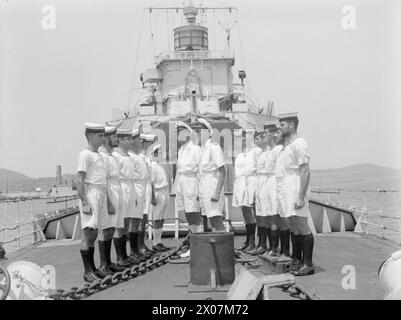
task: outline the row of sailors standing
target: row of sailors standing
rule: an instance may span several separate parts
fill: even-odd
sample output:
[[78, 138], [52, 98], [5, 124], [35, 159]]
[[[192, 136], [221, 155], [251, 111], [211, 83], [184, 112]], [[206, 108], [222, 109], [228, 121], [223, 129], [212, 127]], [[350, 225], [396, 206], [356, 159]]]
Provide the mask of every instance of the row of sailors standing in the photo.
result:
[[[82, 229], [82, 238], [80, 246], [80, 251], [84, 267], [84, 281], [92, 282], [139, 263], [152, 256], [156, 252], [161, 252], [170, 250], [161, 243], [161, 236], [165, 211], [169, 202], [168, 189], [168, 181], [163, 167], [158, 161], [161, 144], [154, 145], [148, 156], [144, 153], [154, 142], [156, 137], [152, 135], [140, 134], [138, 129], [132, 131], [91, 123], [86, 123], [85, 135], [88, 142], [88, 148], [82, 151], [78, 157], [78, 195], [80, 199], [80, 209]], [[145, 230], [148, 219], [150, 205], [153, 205], [153, 246], [151, 251], [145, 244]], [[94, 263], [95, 242], [98, 238], [98, 243], [100, 262], [99, 269]], [[111, 249], [113, 241], [117, 258], [115, 264], [111, 260]], [[128, 256], [126, 247], [127, 239], [130, 245], [130, 252]]]
[[[236, 135], [236, 142], [242, 144], [242, 152], [235, 158], [235, 176], [232, 205], [242, 209], [247, 233], [246, 242], [238, 249], [253, 255], [267, 255], [285, 261], [293, 260], [296, 267], [293, 273], [299, 276], [314, 274], [314, 268], [312, 260], [315, 230], [308, 207], [310, 174], [309, 169], [310, 157], [306, 141], [297, 135], [298, 119], [297, 114], [282, 114], [278, 123], [273, 123], [266, 125], [263, 131], [251, 132], [243, 131]], [[258, 230], [259, 244], [255, 246], [255, 236], [256, 226]], [[290, 256], [290, 238], [292, 246], [292, 253]]]
[[[175, 205], [179, 213], [185, 215], [191, 233], [197, 233], [204, 232], [204, 220], [209, 221], [213, 232], [224, 232], [223, 215], [224, 199], [223, 188], [226, 176], [226, 171], [223, 152], [219, 144], [214, 141], [211, 137], [213, 130], [210, 124], [204, 118], [199, 118], [197, 122], [190, 123], [189, 125], [183, 122], [177, 122], [177, 128], [178, 134], [186, 137], [186, 140], [179, 150], [177, 162], [177, 173], [173, 190], [176, 194]], [[181, 257], [188, 257], [190, 253], [188, 244], [186, 250], [184, 248]]]

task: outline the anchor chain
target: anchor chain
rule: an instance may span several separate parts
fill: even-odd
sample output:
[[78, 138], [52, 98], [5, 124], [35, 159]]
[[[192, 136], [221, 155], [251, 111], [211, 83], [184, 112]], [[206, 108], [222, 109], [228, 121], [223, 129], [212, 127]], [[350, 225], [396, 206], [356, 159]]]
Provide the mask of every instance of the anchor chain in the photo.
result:
[[282, 291], [287, 293], [291, 296], [297, 298], [301, 300], [321, 300], [315, 295], [317, 294], [311, 293], [309, 292], [299, 285], [293, 284], [294, 285], [289, 285], [281, 286], [282, 290]]
[[145, 273], [163, 265], [167, 263], [169, 258], [173, 257], [178, 255], [184, 245], [182, 244], [176, 248], [155, 257], [149, 259], [131, 267], [129, 267], [124, 270], [105, 277], [100, 281], [96, 281], [91, 284], [86, 284], [81, 287], [73, 287], [68, 290], [60, 289], [55, 293], [47, 295], [49, 299], [58, 300], [65, 300], [69, 298], [75, 300], [83, 299], [92, 295], [97, 292], [99, 292], [123, 282], [145, 274]]

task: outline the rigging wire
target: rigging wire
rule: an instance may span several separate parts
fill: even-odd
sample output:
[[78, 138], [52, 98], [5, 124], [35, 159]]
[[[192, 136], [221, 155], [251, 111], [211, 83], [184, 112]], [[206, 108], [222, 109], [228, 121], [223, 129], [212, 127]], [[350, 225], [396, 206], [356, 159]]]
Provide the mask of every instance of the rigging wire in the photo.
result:
[[[245, 64], [245, 58], [242, 40], [241, 33], [240, 21], [239, 16], [239, 12], [237, 8], [236, 9], [236, 19], [238, 23], [238, 27], [239, 39], [240, 47], [242, 62], [244, 70], [247, 70]], [[253, 94], [253, 93], [249, 79], [247, 79], [248, 88], [249, 88], [250, 95], [254, 97], [254, 98], [260, 107], [260, 103], [256, 96], [255, 98]], [[254, 112], [258, 112], [258, 110], [254, 110]]]
[[[139, 53], [141, 43], [142, 33], [143, 23], [144, 21], [145, 9], [143, 9], [142, 14], [140, 25], [139, 32], [137, 47], [136, 53], [135, 56], [133, 71], [133, 74], [131, 79], [131, 83], [129, 89], [130, 90], [128, 102], [127, 107], [130, 113], [131, 112], [130, 108], [133, 97], [133, 90], [136, 77], [136, 72], [137, 64]], [[133, 111], [135, 112], [135, 108]]]

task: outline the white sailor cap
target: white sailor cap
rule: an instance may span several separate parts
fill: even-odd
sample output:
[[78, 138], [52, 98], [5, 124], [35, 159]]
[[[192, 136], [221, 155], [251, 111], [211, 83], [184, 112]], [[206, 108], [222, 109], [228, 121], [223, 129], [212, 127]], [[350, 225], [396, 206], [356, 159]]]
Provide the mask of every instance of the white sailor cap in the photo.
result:
[[244, 130], [242, 129], [235, 129], [234, 132], [234, 137], [243, 137], [244, 133]]
[[275, 133], [277, 130], [279, 126], [279, 123], [275, 122], [270, 122], [272, 123], [268, 123], [264, 125], [264, 130], [265, 130], [269, 133]]
[[117, 129], [117, 137], [121, 138], [124, 137], [130, 137], [132, 136], [132, 132], [130, 130], [126, 129], [119, 129], [121, 128]]
[[140, 129], [138, 128], [134, 129], [133, 129], [131, 133], [131, 135], [133, 139], [139, 137], [140, 137]]
[[90, 122], [85, 122], [84, 124], [86, 132], [87, 133], [105, 133], [105, 125], [101, 124], [94, 123]]
[[160, 150], [162, 146], [160, 143], [155, 145], [154, 145], [151, 150], [151, 152], [152, 154], [158, 150]]
[[189, 125], [182, 121], [177, 121], [176, 124], [178, 131], [180, 127], [181, 128], [184, 128], [188, 130], [190, 134], [191, 133], [193, 132], [193, 131], [191, 127]]
[[208, 129], [210, 133], [213, 133], [213, 129], [212, 127], [208, 121], [202, 118], [198, 118], [198, 121], [202, 124]]
[[141, 141], [142, 140], [148, 142], [154, 142], [156, 137], [156, 135], [152, 134], [140, 134]]
[[117, 132], [117, 128], [112, 126], [106, 126], [105, 129], [105, 136], [111, 136], [116, 134]]
[[291, 121], [298, 120], [298, 112], [293, 112], [289, 113], [285, 113], [281, 114], [278, 115], [280, 123], [282, 121]]

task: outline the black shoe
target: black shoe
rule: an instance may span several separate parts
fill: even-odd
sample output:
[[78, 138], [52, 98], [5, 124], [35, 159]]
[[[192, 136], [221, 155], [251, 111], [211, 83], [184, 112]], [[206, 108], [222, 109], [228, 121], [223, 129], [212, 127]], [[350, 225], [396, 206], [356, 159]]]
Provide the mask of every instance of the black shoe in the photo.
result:
[[248, 253], [256, 248], [255, 244], [252, 244], [252, 243], [248, 245], [243, 251], [246, 253]]
[[168, 251], [172, 249], [171, 247], [167, 247], [162, 243], [159, 244], [161, 247], [162, 248], [166, 251]]
[[113, 264], [108, 265], [109, 268], [113, 273], [118, 272], [124, 271], [126, 268], [130, 266], [130, 265], [129, 263], [127, 267], [120, 266], [116, 264], [112, 263]]
[[162, 248], [158, 245], [160, 244], [156, 245], [154, 245], [152, 246], [152, 250], [156, 253], [158, 253], [163, 252]]
[[145, 260], [144, 256], [140, 255], [137, 253], [132, 253], [128, 256], [127, 260], [129, 260], [127, 261], [133, 264], [139, 264], [141, 262], [145, 261]]
[[145, 259], [145, 260], [151, 258], [153, 254], [154, 253], [151, 253], [145, 250], [147, 249], [144, 248], [142, 249], [140, 249], [139, 252]]
[[160, 243], [161, 244], [157, 244], [156, 247], [157, 248], [159, 252], [165, 252], [170, 250], [171, 249], [164, 246]]
[[248, 246], [248, 242], [244, 242], [240, 247], [235, 250], [244, 251]]
[[314, 274], [315, 271], [314, 266], [309, 266], [305, 264], [300, 268], [300, 269], [290, 272], [296, 276], [305, 276]]
[[128, 257], [127, 259], [119, 259], [116, 261], [116, 265], [119, 267], [124, 268], [124, 269], [129, 267], [133, 264], [132, 263], [128, 261]]
[[255, 256], [264, 254], [267, 250], [267, 248], [260, 246], [262, 247], [259, 247], [255, 249], [250, 252], [247, 252], [250, 254]]
[[94, 273], [96, 272], [91, 271], [89, 272], [84, 274], [84, 277], [83, 277], [86, 282], [92, 283], [96, 281], [101, 281], [101, 279]]
[[113, 272], [107, 267], [109, 266], [100, 266], [95, 272], [95, 273], [98, 277], [103, 279], [104, 278], [107, 276], [112, 275], [113, 275]]

